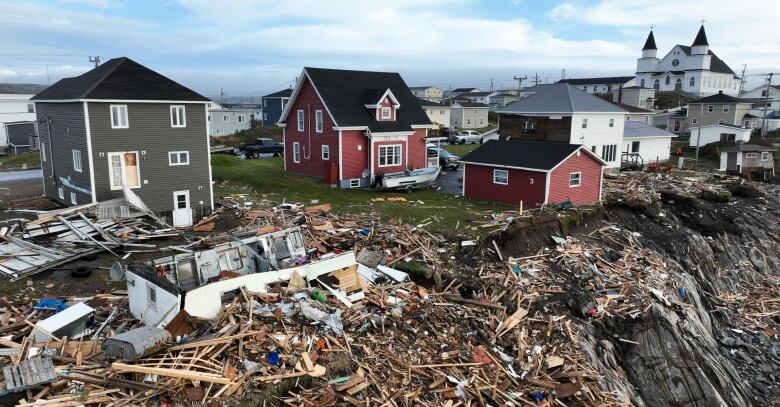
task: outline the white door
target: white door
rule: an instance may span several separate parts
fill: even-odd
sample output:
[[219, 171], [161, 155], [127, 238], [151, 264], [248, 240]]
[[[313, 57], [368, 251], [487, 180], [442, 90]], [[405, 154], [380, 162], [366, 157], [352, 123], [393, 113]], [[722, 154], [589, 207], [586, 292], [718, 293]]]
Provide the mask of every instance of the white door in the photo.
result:
[[173, 194], [174, 205], [173, 216], [173, 227], [186, 227], [192, 225], [192, 213], [190, 205], [190, 201], [189, 190], [185, 190], [183, 191], [174, 191]]

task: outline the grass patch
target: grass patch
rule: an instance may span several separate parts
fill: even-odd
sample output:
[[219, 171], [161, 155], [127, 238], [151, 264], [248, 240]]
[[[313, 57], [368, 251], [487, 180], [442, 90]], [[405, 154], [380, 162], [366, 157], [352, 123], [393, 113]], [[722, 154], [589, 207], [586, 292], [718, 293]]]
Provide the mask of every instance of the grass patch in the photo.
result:
[[[475, 201], [441, 193], [433, 190], [417, 190], [410, 194], [366, 189], [344, 189], [332, 188], [315, 178], [284, 171], [281, 158], [245, 160], [230, 156], [214, 156], [212, 160], [213, 176], [217, 182], [215, 191], [218, 196], [240, 193], [247, 194], [255, 199], [263, 197], [278, 202], [300, 202], [308, 205], [313, 200], [331, 204], [335, 213], [372, 213], [386, 221], [392, 219], [414, 224], [431, 222], [426, 228], [433, 231], [451, 231], [459, 224], [459, 231], [469, 226], [471, 222], [484, 220], [487, 213], [512, 209], [508, 206], [495, 203]], [[409, 202], [372, 202], [372, 198], [387, 198], [394, 196], [402, 196]]]
[[480, 144], [457, 144], [453, 145], [447, 145], [442, 148], [451, 153], [460, 157], [464, 157], [464, 156], [480, 146]]
[[40, 165], [40, 155], [38, 151], [31, 151], [20, 154], [11, 156], [0, 157], [0, 165], [20, 165], [24, 164], [33, 165]]

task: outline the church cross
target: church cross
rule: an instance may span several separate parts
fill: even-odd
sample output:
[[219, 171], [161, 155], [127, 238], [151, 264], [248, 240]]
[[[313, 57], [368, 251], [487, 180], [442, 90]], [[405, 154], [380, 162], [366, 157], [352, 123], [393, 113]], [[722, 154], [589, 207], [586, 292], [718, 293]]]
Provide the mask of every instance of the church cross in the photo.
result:
[[702, 26], [704, 24], [706, 20], [704, 19], [702, 19], [701, 22]]

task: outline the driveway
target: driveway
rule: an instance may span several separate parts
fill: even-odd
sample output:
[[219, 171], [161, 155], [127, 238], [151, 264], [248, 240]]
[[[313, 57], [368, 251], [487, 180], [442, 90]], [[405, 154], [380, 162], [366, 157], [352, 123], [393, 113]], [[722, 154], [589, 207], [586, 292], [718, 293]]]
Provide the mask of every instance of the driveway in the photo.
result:
[[5, 182], [25, 180], [34, 179], [38, 179], [42, 178], [42, 169], [38, 169], [36, 170], [18, 171], [0, 172], [0, 184]]
[[[42, 170], [32, 170], [30, 171], [8, 172], [0, 172], [0, 208], [4, 208], [7, 204], [16, 199], [34, 197], [43, 195]], [[0, 220], [5, 219], [7, 214], [6, 212], [0, 212]]]
[[440, 188], [439, 191], [451, 195], [462, 195], [462, 185], [463, 167], [459, 166], [456, 170], [442, 170], [440, 175], [435, 185]]

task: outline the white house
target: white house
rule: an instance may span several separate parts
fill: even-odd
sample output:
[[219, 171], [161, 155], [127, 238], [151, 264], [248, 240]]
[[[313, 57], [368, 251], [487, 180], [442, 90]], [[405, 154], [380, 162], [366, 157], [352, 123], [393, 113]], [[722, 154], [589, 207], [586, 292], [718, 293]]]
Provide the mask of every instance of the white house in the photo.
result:
[[620, 168], [620, 147], [622, 143], [625, 123], [628, 112], [624, 109], [599, 97], [590, 94], [575, 86], [565, 83], [556, 83], [535, 86], [528, 89], [532, 94], [498, 110], [499, 122], [499, 132], [502, 137], [580, 144], [585, 146], [605, 161], [610, 169]]
[[239, 131], [245, 130], [251, 128], [251, 121], [256, 112], [253, 108], [231, 108], [220, 106], [217, 108], [208, 109], [209, 135], [216, 137], [231, 135]]
[[[759, 110], [763, 110], [764, 105], [768, 102], [767, 107], [769, 111], [780, 111], [780, 85], [771, 85], [768, 90], [766, 85], [763, 85], [745, 92], [739, 95], [740, 99], [748, 100], [761, 106], [753, 106]], [[769, 94], [768, 100], [767, 102], [767, 93]]]
[[691, 127], [690, 130], [691, 135], [689, 145], [691, 147], [702, 146], [713, 143], [724, 141], [733, 141], [739, 143], [744, 143], [749, 142], [752, 130], [751, 128], [744, 128], [740, 126], [728, 124], [715, 124], [698, 127]]
[[454, 99], [466, 100], [487, 105], [490, 103], [490, 98], [491, 92], [467, 92], [459, 95]]
[[409, 87], [413, 95], [421, 99], [433, 102], [440, 102], [444, 94], [443, 90], [435, 86], [417, 86], [415, 87]]
[[609, 94], [614, 92], [621, 87], [625, 88], [635, 86], [634, 76], [619, 76], [617, 77], [607, 77], [585, 78], [563, 79], [558, 81], [557, 83], [567, 83], [576, 87], [590, 94]]
[[710, 50], [703, 24], [697, 34], [691, 46], [677, 44], [662, 58], [658, 58], [656, 44], [652, 30], [649, 34], [642, 50], [642, 57], [638, 58], [635, 83], [642, 88], [646, 87], [661, 91], [682, 91], [700, 97], [715, 94], [722, 90], [726, 95], [738, 96], [741, 80], [729, 66]]
[[428, 116], [430, 120], [434, 125], [447, 127], [450, 126], [451, 120], [451, 106], [418, 98], [419, 103]]
[[450, 113], [451, 117], [450, 125], [454, 128], [473, 129], [486, 127], [488, 124], [488, 116], [489, 106], [479, 103], [473, 102], [457, 101], [451, 105], [451, 109]]
[[672, 138], [678, 137], [675, 134], [656, 127], [650, 124], [640, 121], [627, 120], [625, 123], [624, 129], [622, 153], [638, 154], [645, 165], [651, 162], [662, 162], [668, 160], [670, 156]]
[[35, 105], [29, 99], [42, 90], [47, 86], [32, 84], [0, 84], [0, 150], [4, 151], [9, 144], [9, 126], [16, 126], [24, 124], [34, 124], [36, 120]]

